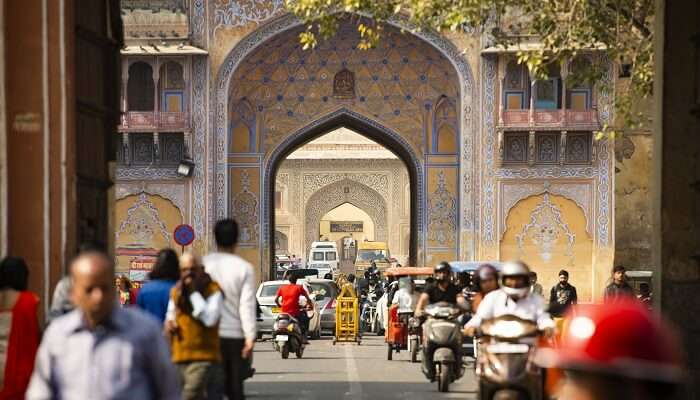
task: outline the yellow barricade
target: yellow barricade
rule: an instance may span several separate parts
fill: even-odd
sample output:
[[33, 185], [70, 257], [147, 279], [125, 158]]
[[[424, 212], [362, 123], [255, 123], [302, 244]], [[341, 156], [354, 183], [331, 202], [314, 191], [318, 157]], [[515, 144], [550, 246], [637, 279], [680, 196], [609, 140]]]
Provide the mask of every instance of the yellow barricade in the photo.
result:
[[359, 332], [359, 323], [358, 300], [356, 297], [338, 297], [336, 301], [336, 325], [335, 336], [333, 340], [333, 345], [337, 342], [355, 342], [360, 343]]

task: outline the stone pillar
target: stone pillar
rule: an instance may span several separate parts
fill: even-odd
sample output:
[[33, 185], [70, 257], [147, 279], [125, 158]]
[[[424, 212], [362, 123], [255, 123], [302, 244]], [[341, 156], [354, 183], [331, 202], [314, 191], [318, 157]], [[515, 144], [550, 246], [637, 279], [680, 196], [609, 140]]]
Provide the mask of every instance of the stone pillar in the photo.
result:
[[[700, 130], [700, 114], [696, 112], [700, 98], [692, 84], [700, 79], [700, 59], [697, 55], [700, 51], [700, 4], [695, 1], [668, 1], [656, 0], [655, 50], [656, 70], [654, 85], [656, 117], [654, 131], [654, 163], [652, 183], [654, 222], [653, 262], [657, 268], [654, 286], [655, 301], [665, 316], [674, 322], [679, 329], [683, 340], [689, 375], [687, 381], [692, 385], [685, 394], [687, 399], [697, 399], [700, 395], [700, 320], [697, 316], [700, 305], [700, 201], [700, 141], [697, 134]], [[696, 55], [695, 59], [689, 58], [692, 53]]]

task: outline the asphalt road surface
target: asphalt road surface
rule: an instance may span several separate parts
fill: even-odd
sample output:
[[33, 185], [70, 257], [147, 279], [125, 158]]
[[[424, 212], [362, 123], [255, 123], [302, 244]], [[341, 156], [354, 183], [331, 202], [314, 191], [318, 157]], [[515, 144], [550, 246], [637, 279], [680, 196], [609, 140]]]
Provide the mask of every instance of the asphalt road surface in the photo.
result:
[[281, 359], [281, 355], [273, 350], [272, 345], [269, 341], [256, 343], [254, 363], [256, 374], [245, 386], [247, 397], [253, 399], [283, 399], [287, 400], [300, 399], [345, 399], [352, 400], [369, 399], [373, 400], [392, 399], [412, 400], [427, 399], [476, 399], [477, 384], [470, 365], [464, 377], [452, 384], [448, 393], [438, 393], [436, 383], [430, 383], [421, 372], [419, 363], [411, 364], [408, 352], [394, 353], [393, 361], [387, 361], [387, 352], [384, 338], [371, 335], [363, 338], [361, 345], [350, 343], [333, 345], [329, 337], [325, 336], [320, 340], [312, 340], [310, 345], [306, 347], [303, 359], [298, 359], [292, 354], [288, 360]]

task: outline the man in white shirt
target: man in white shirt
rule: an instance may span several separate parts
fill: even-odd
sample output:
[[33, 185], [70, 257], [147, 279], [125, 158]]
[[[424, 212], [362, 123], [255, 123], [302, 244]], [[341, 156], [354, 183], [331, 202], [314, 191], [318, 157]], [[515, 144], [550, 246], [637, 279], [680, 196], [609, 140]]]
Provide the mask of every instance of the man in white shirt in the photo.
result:
[[203, 262], [206, 271], [219, 285], [224, 295], [224, 303], [219, 327], [222, 361], [225, 378], [225, 393], [229, 399], [241, 400], [245, 399], [243, 387], [243, 381], [248, 377], [249, 363], [256, 337], [256, 308], [255, 285], [256, 280], [253, 266], [235, 253], [238, 237], [238, 225], [233, 219], [225, 219], [217, 222], [214, 231], [218, 251], [204, 257]]
[[466, 324], [464, 334], [472, 337], [483, 321], [506, 315], [514, 315], [520, 318], [536, 322], [539, 328], [549, 335], [554, 331], [555, 323], [546, 311], [546, 304], [543, 298], [539, 295], [530, 291], [530, 271], [528, 266], [522, 262], [509, 262], [504, 264], [501, 270], [502, 285], [500, 289], [490, 292], [479, 305], [475, 314]]

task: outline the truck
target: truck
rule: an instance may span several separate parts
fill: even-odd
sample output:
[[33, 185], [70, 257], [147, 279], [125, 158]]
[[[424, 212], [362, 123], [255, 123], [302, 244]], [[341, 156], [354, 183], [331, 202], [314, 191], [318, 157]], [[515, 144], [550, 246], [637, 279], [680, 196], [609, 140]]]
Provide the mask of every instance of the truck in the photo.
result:
[[355, 261], [355, 268], [358, 276], [361, 276], [371, 265], [374, 261], [378, 269], [382, 271], [392, 266], [395, 260], [391, 258], [387, 242], [365, 241], [357, 243], [357, 253]]

